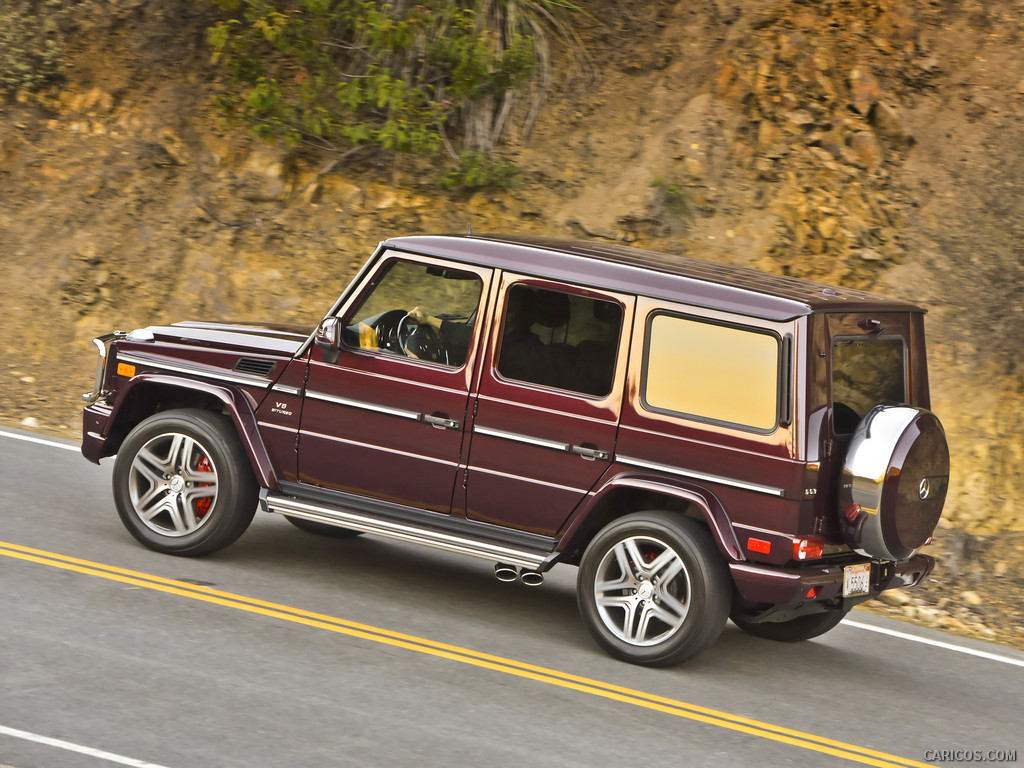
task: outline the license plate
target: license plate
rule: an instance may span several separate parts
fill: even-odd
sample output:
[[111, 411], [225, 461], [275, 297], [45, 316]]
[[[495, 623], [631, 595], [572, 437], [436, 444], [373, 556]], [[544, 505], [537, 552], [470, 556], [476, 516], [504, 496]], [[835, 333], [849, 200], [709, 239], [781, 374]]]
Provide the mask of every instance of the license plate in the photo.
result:
[[843, 596], [846, 597], [867, 594], [870, 590], [870, 578], [871, 574], [870, 563], [846, 566], [844, 569]]

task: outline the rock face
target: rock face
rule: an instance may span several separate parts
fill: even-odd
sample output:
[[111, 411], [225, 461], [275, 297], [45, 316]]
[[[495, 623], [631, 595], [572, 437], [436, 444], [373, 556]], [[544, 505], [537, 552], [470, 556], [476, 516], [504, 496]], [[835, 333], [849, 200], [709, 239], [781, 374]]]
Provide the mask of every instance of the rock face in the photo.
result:
[[[217, 79], [204, 43], [205, 12], [187, 0], [86, 3], [59, 88], [0, 102], [0, 296], [5, 316], [0, 418], [14, 424], [33, 417], [42, 428], [77, 427], [77, 394], [90, 388], [94, 360], [88, 339], [109, 330], [193, 317], [315, 322], [378, 241], [390, 235], [434, 231], [500, 231], [609, 239], [893, 294], [928, 307], [933, 405], [948, 429], [954, 471], [945, 523], [979, 533], [1024, 528], [1024, 372], [1017, 361], [1024, 332], [1022, 249], [1024, 237], [1024, 150], [1018, 130], [1024, 115], [1024, 70], [1017, 41], [1024, 32], [1024, 14], [1015, 0], [930, 4], [896, 0], [796, 3], [768, 0], [692, 3], [595, 0], [578, 27], [588, 54], [586, 73], [564, 56], [563, 76], [529, 136], [520, 136], [502, 149], [523, 171], [514, 189], [439, 192], [430, 181], [442, 161], [371, 157], [338, 163], [287, 147], [263, 144], [222, 126], [213, 105]], [[60, 336], [61, 376], [53, 376], [54, 330]]]

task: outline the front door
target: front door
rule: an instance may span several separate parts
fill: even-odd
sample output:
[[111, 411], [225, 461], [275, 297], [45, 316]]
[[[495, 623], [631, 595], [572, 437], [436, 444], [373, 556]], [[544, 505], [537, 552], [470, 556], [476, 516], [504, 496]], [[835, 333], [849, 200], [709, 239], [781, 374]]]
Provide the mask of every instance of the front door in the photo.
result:
[[337, 361], [329, 362], [320, 348], [312, 349], [300, 428], [298, 469], [300, 482], [449, 515], [460, 461], [467, 410], [472, 362], [478, 353], [479, 330], [484, 321], [482, 305], [491, 277], [491, 271], [428, 258], [395, 254], [384, 258], [338, 313], [345, 328]]
[[486, 363], [482, 368], [468, 458], [465, 507], [468, 518], [554, 537], [571, 513], [611, 464], [623, 392], [622, 385], [628, 339], [622, 329], [629, 328], [635, 298], [505, 273], [500, 286], [499, 305], [501, 321], [487, 351]]

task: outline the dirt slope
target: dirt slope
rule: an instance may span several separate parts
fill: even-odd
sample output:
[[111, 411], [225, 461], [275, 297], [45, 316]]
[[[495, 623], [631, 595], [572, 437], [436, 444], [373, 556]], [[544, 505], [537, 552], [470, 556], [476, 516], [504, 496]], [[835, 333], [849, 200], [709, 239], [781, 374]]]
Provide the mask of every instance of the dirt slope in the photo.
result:
[[902, 0], [679, 2], [598, 0], [578, 23], [589, 57], [585, 67], [564, 58], [559, 81], [530, 136], [514, 136], [503, 149], [524, 172], [512, 191], [437, 192], [426, 163], [403, 160], [362, 161], [318, 178], [318, 162], [224, 129], [211, 106], [216, 74], [208, 64], [202, 5], [184, 0], [113, 0], [82, 3], [62, 85], [41, 96], [20, 95], [0, 104], [0, 250], [4, 364], [0, 369], [0, 421], [71, 435], [78, 429], [78, 395], [90, 387], [94, 359], [88, 341], [103, 331], [187, 318], [268, 318], [315, 322], [379, 239], [396, 234], [437, 231], [526, 232], [608, 239], [895, 294], [928, 306], [934, 406], [950, 432], [954, 472], [933, 596], [891, 609], [969, 632], [986, 626], [1004, 640], [1020, 638], [1024, 617], [1015, 607], [1024, 560], [1016, 531], [1024, 531], [1024, 374], [1017, 355], [1024, 332], [1024, 144], [1019, 127], [1024, 117], [1024, 0], [916, 3]]

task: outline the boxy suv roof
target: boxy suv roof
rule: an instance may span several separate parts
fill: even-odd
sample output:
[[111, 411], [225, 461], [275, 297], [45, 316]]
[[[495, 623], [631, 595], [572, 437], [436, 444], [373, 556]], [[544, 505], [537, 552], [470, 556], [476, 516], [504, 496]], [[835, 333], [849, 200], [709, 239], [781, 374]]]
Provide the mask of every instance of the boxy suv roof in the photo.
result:
[[147, 547], [178, 555], [203, 555], [228, 545], [244, 532], [257, 508], [282, 515], [306, 532], [331, 536], [380, 535], [494, 561], [498, 579], [538, 587], [555, 562], [578, 566], [578, 602], [582, 620], [596, 642], [615, 657], [647, 666], [675, 663], [699, 654], [717, 638], [728, 618], [749, 633], [785, 642], [812, 638], [836, 626], [853, 606], [887, 589], [918, 584], [934, 564], [922, 553], [940, 516], [948, 480], [948, 451], [941, 425], [929, 409], [923, 310], [913, 304], [756, 271], [614, 245], [524, 237], [414, 236], [384, 240], [315, 330], [268, 324], [181, 323], [110, 334], [95, 341], [100, 357], [95, 389], [85, 397], [83, 454], [93, 461], [115, 453], [114, 499], [125, 527]]

